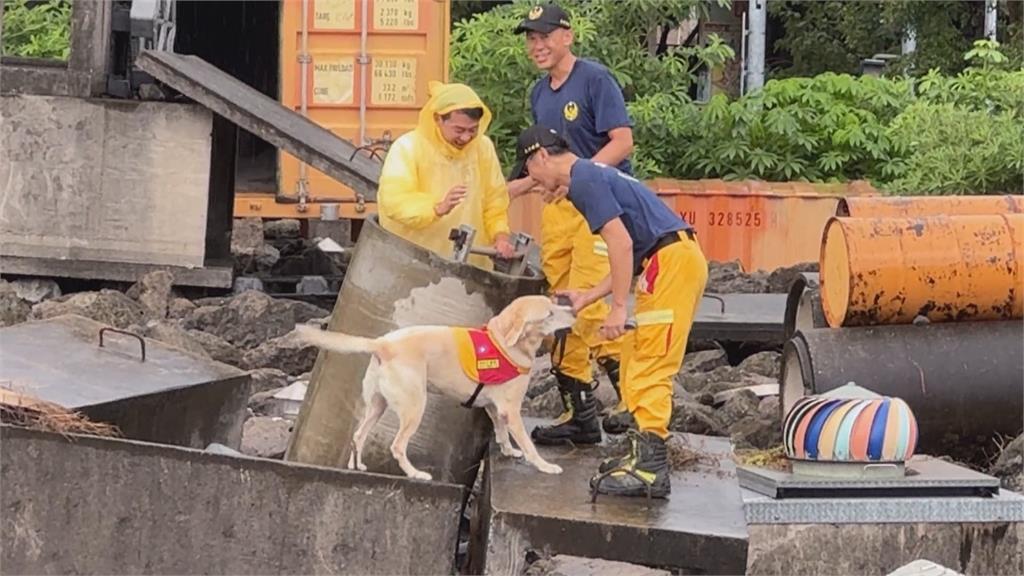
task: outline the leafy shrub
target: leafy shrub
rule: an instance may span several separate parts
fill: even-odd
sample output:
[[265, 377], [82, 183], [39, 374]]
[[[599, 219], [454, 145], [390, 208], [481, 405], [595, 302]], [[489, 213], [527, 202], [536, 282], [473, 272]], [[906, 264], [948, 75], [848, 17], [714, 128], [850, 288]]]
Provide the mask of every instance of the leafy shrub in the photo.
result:
[[[692, 105], [687, 95], [696, 80], [695, 71], [703, 64], [718, 64], [734, 56], [734, 51], [715, 37], [706, 48], [668, 48], [660, 53], [652, 54], [647, 41], [648, 31], [660, 24], [679, 22], [689, 17], [692, 10], [702, 11], [707, 7], [699, 0], [565, 0], [558, 3], [572, 16], [576, 41], [574, 50], [577, 55], [594, 58], [608, 66], [622, 87], [632, 113], [654, 108], [657, 115], [669, 115]], [[511, 165], [515, 138], [530, 123], [529, 90], [542, 73], [537, 70], [527, 56], [523, 37], [512, 32], [533, 4], [533, 0], [518, 0], [511, 4], [499, 6], [455, 24], [451, 39], [450, 63], [452, 79], [472, 86], [495, 113], [489, 134], [498, 148], [503, 164]], [[656, 143], [657, 130], [638, 123], [634, 140]], [[639, 155], [636, 160], [638, 172], [649, 173], [657, 168], [649, 156]], [[649, 155], [665, 153], [652, 150]]]
[[70, 54], [71, 0], [49, 0], [30, 7], [28, 0], [7, 0], [4, 4], [2, 39], [2, 54], [10, 56], [59, 59], [66, 61]]

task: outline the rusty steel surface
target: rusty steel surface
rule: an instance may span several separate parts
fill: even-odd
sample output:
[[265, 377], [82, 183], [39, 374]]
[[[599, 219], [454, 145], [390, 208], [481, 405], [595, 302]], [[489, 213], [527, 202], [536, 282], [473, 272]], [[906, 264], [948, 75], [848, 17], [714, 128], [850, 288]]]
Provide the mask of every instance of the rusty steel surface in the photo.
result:
[[840, 200], [836, 212], [836, 216], [861, 218], [872, 217], [919, 217], [937, 215], [993, 215], [1024, 212], [1024, 195], [979, 195], [977, 196], [875, 196], [847, 197]]
[[664, 179], [655, 179], [645, 183], [670, 207], [695, 228], [698, 241], [708, 260], [726, 262], [738, 260], [747, 272], [759, 270], [771, 271], [775, 269], [818, 260], [821, 235], [826, 223], [834, 214], [840, 197], [876, 194], [876, 190], [864, 181], [841, 184], [815, 184], [796, 182], [775, 182], [704, 180], [688, 181]]
[[978, 445], [992, 446], [990, 438], [997, 433], [1012, 437], [1020, 434], [1024, 409], [1024, 349], [1024, 322], [1014, 320], [858, 327], [837, 329], [825, 328], [798, 331], [784, 346], [780, 382], [780, 416], [784, 416], [798, 399], [808, 394], [822, 394], [851, 382], [878, 394], [898, 397], [905, 401], [914, 413], [919, 429], [917, 454], [977, 456]]
[[1024, 214], [936, 216], [920, 218], [832, 218], [826, 227], [821, 249], [821, 300], [827, 321], [831, 327], [911, 323], [920, 315], [933, 322], [1021, 319], [1024, 312]]
[[[381, 229], [375, 216], [366, 219], [327, 328], [362, 337], [377, 337], [397, 328], [418, 325], [482, 326], [517, 296], [542, 293], [546, 285], [539, 276], [513, 277], [454, 262]], [[369, 355], [320, 352], [312, 371], [309, 386], [284, 459], [329, 467], [345, 467], [350, 453], [352, 435], [363, 414], [362, 381], [370, 360]], [[493, 436], [489, 419], [482, 409], [464, 409], [458, 400], [429, 391], [422, 422], [409, 444], [408, 457], [416, 467], [433, 475], [434, 480], [471, 485], [489, 439]], [[371, 432], [363, 449], [362, 457], [369, 471], [403, 475], [389, 449], [397, 430], [398, 418], [389, 408]]]

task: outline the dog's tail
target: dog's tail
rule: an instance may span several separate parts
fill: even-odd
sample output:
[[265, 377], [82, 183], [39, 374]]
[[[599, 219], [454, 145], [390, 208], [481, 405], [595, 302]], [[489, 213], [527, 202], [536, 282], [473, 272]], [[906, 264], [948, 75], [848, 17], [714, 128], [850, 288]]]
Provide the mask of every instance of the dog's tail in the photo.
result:
[[295, 327], [298, 338], [305, 342], [330, 351], [341, 353], [369, 353], [378, 354], [383, 344], [375, 339], [354, 336], [338, 332], [329, 332], [312, 325], [300, 324]]

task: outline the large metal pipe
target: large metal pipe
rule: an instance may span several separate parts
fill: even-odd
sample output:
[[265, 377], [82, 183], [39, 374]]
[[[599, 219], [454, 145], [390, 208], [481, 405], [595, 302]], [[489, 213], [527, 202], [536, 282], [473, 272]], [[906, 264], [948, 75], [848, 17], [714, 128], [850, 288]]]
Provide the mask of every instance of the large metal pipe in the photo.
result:
[[860, 218], [877, 217], [921, 217], [937, 215], [993, 215], [1024, 212], [1024, 195], [976, 195], [970, 196], [881, 196], [847, 197], [839, 200], [835, 216]]
[[[546, 284], [539, 273], [531, 269], [531, 277], [514, 277], [450, 261], [382, 229], [375, 215], [366, 219], [327, 329], [365, 337], [377, 337], [402, 326], [429, 325], [481, 326], [519, 295], [543, 293]], [[285, 459], [330, 467], [344, 467], [348, 460], [353, 432], [363, 414], [362, 382], [370, 357], [319, 352]], [[409, 444], [408, 455], [413, 464], [432, 475], [435, 480], [471, 485], [488, 441], [493, 437], [489, 420], [483, 409], [465, 409], [457, 400], [430, 392], [421, 424]], [[363, 450], [363, 459], [369, 471], [403, 475], [389, 450], [399, 422], [390, 408], [374, 428]]]
[[882, 395], [902, 398], [913, 410], [920, 429], [919, 453], [951, 454], [977, 448], [978, 442], [992, 446], [990, 439], [995, 433], [1016, 436], [1021, 432], [1024, 407], [1024, 323], [1017, 321], [963, 323], [801, 330], [783, 347], [780, 406], [783, 418], [800, 397], [810, 394], [821, 394], [851, 382]]
[[789, 340], [799, 330], [824, 327], [827, 325], [821, 303], [820, 290], [820, 273], [812, 272], [799, 273], [791, 285], [787, 298], [784, 320], [784, 339]]
[[821, 253], [821, 295], [825, 317], [831, 327], [911, 323], [920, 315], [933, 322], [1024, 319], [1024, 246], [1024, 214], [997, 215], [933, 216], [917, 218], [831, 218], [825, 228]]

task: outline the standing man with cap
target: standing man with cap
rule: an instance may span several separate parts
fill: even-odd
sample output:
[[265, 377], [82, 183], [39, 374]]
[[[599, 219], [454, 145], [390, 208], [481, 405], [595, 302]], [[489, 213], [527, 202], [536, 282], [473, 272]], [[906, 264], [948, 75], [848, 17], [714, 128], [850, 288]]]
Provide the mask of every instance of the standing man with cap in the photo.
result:
[[[628, 157], [633, 149], [631, 123], [620, 87], [607, 68], [594, 61], [577, 57], [570, 51], [574, 39], [569, 15], [555, 3], [533, 6], [515, 33], [525, 33], [528, 53], [538, 68], [548, 73], [532, 87], [530, 98], [533, 122], [554, 127], [567, 136], [572, 150], [578, 156], [606, 163], [630, 175], [631, 167]], [[596, 301], [581, 312], [570, 332], [556, 342], [552, 355], [552, 364], [563, 403], [563, 412], [553, 426], [537, 427], [531, 435], [537, 444], [557, 444], [570, 441], [576, 444], [600, 443], [601, 435], [593, 389], [592, 357], [602, 366], [619, 397], [619, 404], [602, 423], [607, 433], [622, 433], [633, 423], [619, 389], [619, 359], [621, 339], [602, 340], [598, 332], [601, 320], [609, 312], [606, 302]], [[543, 209], [541, 255], [542, 267], [551, 290], [593, 288], [609, 271], [607, 247], [601, 238], [591, 233], [579, 211], [564, 198], [565, 190], [545, 194], [546, 204]], [[536, 183], [530, 177], [514, 177], [508, 186], [511, 198], [531, 192]]]
[[[648, 187], [619, 170], [581, 158], [569, 150], [570, 146], [554, 129], [536, 124], [522, 133], [517, 144], [517, 161], [512, 177], [519, 178], [526, 173], [549, 192], [566, 186], [568, 201], [580, 211], [592, 233], [599, 234], [608, 246], [610, 273], [589, 289], [573, 289], [558, 291], [571, 299], [574, 311], [579, 311], [611, 294], [613, 302], [599, 330], [610, 340], [625, 335], [622, 353], [622, 393], [640, 431], [630, 433], [631, 447], [628, 454], [604, 461], [590, 483], [595, 492], [614, 495], [667, 497], [671, 490], [666, 442], [672, 409], [672, 379], [681, 369], [689, 332], [708, 278], [708, 266], [691, 227], [668, 207]], [[634, 289], [636, 330], [625, 333], [627, 295], [634, 276], [638, 278]]]

